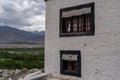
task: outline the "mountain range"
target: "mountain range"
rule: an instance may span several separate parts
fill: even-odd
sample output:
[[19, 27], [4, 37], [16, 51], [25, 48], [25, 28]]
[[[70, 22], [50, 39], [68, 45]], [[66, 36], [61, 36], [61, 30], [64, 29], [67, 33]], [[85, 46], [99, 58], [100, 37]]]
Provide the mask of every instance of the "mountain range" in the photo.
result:
[[0, 26], [0, 44], [5, 44], [3, 43], [7, 44], [5, 43], [14, 44], [12, 43], [17, 44], [38, 44], [36, 43], [44, 44], [44, 37], [45, 31], [40, 31], [42, 32], [36, 31], [33, 32], [21, 30], [7, 26]]

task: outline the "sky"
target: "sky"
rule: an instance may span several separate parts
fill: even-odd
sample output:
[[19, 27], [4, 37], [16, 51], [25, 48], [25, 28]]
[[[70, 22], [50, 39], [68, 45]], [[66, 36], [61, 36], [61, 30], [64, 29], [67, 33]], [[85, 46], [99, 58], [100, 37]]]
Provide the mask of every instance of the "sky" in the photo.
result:
[[9, 26], [20, 29], [28, 31], [33, 31], [35, 30], [40, 31], [45, 30], [45, 5], [44, 0], [0, 0], [0, 26]]

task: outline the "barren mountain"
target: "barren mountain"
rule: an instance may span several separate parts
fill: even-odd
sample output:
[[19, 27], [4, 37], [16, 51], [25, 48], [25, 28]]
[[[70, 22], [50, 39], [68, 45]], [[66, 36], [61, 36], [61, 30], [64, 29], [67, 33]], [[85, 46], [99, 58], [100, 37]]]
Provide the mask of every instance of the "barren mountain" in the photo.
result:
[[23, 44], [32, 44], [37, 43], [44, 44], [44, 31], [40, 32], [35, 33], [37, 32], [29, 32], [22, 30], [21, 30], [7, 26], [0, 26], [0, 42], [1, 44], [6, 43], [4, 44], [8, 43]]

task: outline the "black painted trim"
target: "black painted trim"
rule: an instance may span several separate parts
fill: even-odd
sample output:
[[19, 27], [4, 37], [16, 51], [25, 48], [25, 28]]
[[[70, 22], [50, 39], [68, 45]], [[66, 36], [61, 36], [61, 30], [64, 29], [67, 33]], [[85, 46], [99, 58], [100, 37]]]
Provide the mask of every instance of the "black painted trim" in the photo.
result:
[[[71, 7], [60, 9], [60, 20], [59, 24], [60, 24], [59, 30], [59, 34], [61, 34], [58, 36], [63, 37], [69, 37], [82, 36], [94, 36], [95, 34], [95, 3], [94, 2], [92, 3], [84, 4]], [[90, 7], [91, 9], [91, 29], [93, 30], [85, 32], [71, 33], [63, 33], [62, 30], [63, 30], [62, 27], [62, 12], [65, 11], [75, 10], [78, 9], [86, 8]]]
[[[60, 53], [60, 73], [64, 75], [69, 75], [74, 76], [81, 77], [81, 51], [79, 50], [61, 50]], [[80, 71], [75, 72], [71, 72], [65, 71], [63, 70], [63, 66], [62, 55], [65, 54], [77, 54], [78, 56], [79, 70]]]

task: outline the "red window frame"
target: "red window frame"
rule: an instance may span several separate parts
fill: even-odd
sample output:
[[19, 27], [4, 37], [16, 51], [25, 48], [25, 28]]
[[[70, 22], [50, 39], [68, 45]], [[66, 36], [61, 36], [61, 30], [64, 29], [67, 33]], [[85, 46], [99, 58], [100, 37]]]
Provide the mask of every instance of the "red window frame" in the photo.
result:
[[[91, 19], [90, 21], [91, 17], [90, 19], [90, 14], [83, 14], [85, 15], [75, 16], [70, 17], [61, 19], [63, 20], [63, 25], [62, 23], [63, 29], [63, 33], [69, 33], [82, 32], [91, 31]], [[81, 27], [80, 25], [81, 23]], [[75, 19], [76, 19], [76, 20], [75, 21]], [[76, 29], [75, 30], [75, 28], [76, 28]]]

